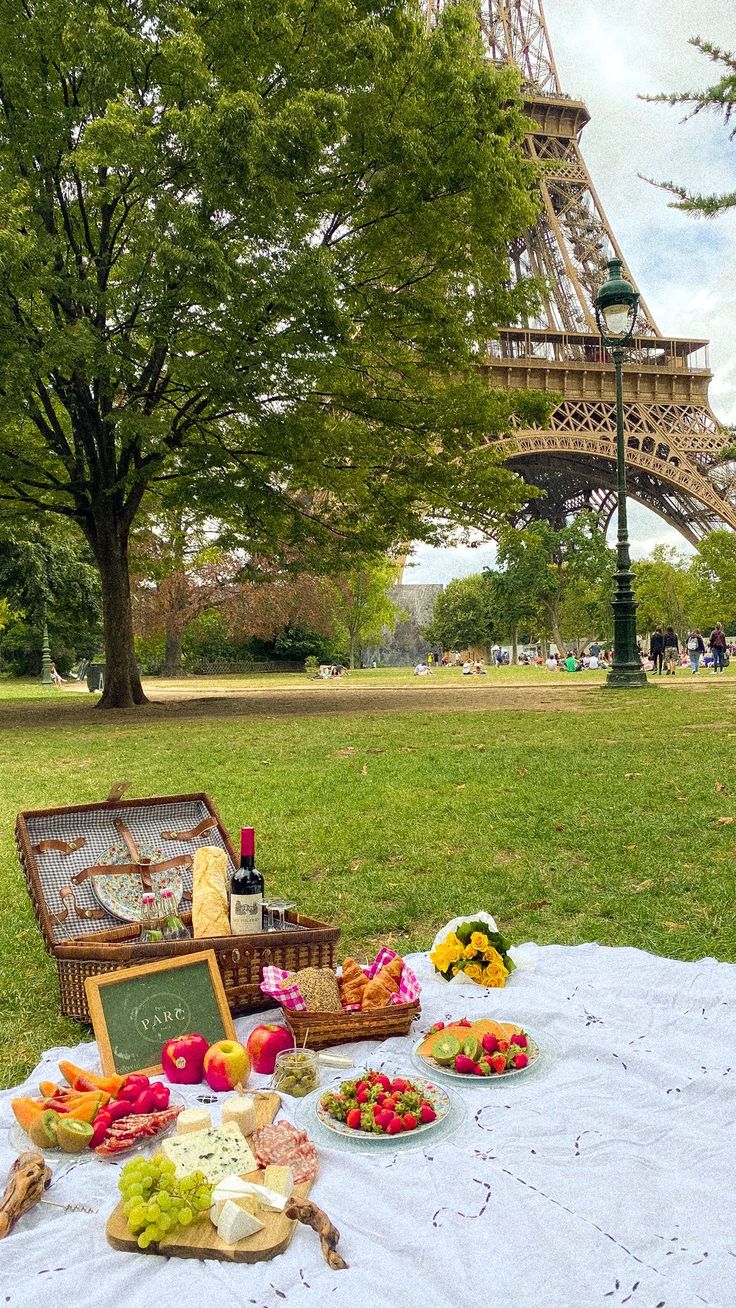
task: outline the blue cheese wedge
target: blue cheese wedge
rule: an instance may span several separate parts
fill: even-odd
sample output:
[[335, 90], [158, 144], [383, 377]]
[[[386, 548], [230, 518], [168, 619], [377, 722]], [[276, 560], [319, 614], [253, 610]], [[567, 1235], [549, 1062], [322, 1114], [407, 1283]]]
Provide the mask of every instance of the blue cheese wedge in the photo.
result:
[[255, 1215], [232, 1200], [227, 1200], [223, 1206], [218, 1218], [217, 1227], [218, 1236], [225, 1244], [233, 1245], [263, 1229], [264, 1225]]
[[251, 1150], [237, 1125], [232, 1122], [219, 1127], [174, 1137], [163, 1141], [161, 1146], [163, 1154], [175, 1164], [177, 1180], [196, 1172], [201, 1172], [209, 1184], [214, 1185], [231, 1174], [246, 1173], [256, 1170], [257, 1164]]

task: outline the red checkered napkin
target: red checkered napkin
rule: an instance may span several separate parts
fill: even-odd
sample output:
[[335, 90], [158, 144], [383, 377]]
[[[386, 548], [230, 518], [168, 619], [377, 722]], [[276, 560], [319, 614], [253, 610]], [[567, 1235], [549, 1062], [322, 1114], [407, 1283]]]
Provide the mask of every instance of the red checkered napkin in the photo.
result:
[[261, 991], [286, 1008], [299, 1011], [306, 1011], [307, 1007], [298, 985], [290, 979], [294, 977], [294, 973], [272, 966], [265, 966], [263, 972], [260, 987]]

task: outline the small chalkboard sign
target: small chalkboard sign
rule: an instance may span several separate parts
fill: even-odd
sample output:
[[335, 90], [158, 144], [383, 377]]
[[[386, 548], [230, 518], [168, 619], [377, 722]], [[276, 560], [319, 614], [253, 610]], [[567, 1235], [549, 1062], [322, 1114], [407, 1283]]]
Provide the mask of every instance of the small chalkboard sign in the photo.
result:
[[197, 1031], [211, 1043], [224, 1039], [235, 1039], [235, 1032], [214, 951], [209, 950], [120, 970], [110, 974], [86, 978], [85, 985], [89, 1008], [104, 1075], [129, 1074], [135, 1071], [161, 1072], [161, 1048], [170, 1038]]

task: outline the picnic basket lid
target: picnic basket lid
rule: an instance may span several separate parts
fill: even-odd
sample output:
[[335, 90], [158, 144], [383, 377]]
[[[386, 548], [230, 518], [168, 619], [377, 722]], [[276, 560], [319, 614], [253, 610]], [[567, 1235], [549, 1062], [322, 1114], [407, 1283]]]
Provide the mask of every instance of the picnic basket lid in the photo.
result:
[[[234, 847], [211, 799], [205, 792], [134, 799], [121, 799], [122, 785], [117, 785], [103, 802], [20, 812], [16, 819], [16, 839], [19, 855], [38, 923], [48, 948], [114, 932], [122, 926], [121, 919], [104, 907], [94, 890], [94, 878], [106, 875], [106, 865], [112, 875], [120, 875], [123, 866], [130, 867], [130, 876], [143, 876], [143, 887], [160, 865], [177, 871], [183, 883], [182, 909], [191, 905], [193, 856], [197, 849], [208, 844], [225, 850], [229, 873], [238, 865]], [[117, 864], [110, 863], [112, 851], [116, 851]], [[119, 862], [130, 855], [127, 865]]]

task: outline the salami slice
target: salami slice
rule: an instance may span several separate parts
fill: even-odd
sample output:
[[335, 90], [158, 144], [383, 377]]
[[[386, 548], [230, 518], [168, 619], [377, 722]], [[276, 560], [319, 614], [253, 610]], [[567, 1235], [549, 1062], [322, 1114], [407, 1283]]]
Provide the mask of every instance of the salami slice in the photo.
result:
[[289, 1122], [283, 1121], [276, 1125], [270, 1125], [259, 1128], [253, 1135], [252, 1143], [259, 1165], [263, 1167], [272, 1164], [291, 1167], [296, 1184], [314, 1180], [317, 1174], [318, 1164], [316, 1147], [305, 1132], [299, 1131]]

